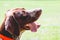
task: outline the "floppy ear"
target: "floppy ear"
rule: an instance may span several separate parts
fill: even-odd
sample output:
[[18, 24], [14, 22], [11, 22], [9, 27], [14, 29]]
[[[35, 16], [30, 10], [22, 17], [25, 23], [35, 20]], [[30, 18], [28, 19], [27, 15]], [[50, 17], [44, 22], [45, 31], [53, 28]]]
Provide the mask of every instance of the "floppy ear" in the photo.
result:
[[11, 26], [10, 19], [11, 21], [12, 17], [6, 17], [5, 15], [5, 18], [1, 26], [1, 30], [0, 28], [1, 32], [3, 30], [9, 30], [7, 29]]
[[12, 17], [14, 16], [10, 16], [6, 18], [5, 25], [5, 30], [6, 30], [11, 33], [13, 33], [17, 35], [19, 35], [19, 27], [14, 18]]
[[13, 17], [11, 16], [10, 16], [6, 18], [5, 23], [5, 30], [9, 32], [13, 33], [14, 29], [14, 27], [15, 27], [13, 22], [11, 21], [13, 21]]

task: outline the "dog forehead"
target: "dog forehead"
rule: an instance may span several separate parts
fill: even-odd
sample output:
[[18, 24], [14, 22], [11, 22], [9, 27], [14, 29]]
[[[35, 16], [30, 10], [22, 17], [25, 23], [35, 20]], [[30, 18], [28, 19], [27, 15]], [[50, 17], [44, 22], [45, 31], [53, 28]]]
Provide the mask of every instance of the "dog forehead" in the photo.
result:
[[11, 9], [6, 12], [6, 16], [9, 17], [9, 16], [13, 16], [13, 13], [16, 12], [20, 12], [26, 10], [23, 8], [15, 8]]

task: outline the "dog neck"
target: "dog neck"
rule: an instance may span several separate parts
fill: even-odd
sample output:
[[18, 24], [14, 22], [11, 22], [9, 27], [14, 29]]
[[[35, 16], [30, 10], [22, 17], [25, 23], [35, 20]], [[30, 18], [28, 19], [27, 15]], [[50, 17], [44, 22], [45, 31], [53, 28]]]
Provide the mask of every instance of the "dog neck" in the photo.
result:
[[[20, 38], [23, 32], [25, 31], [22, 29], [17, 27], [16, 23], [15, 22], [14, 19], [11, 17], [10, 21], [11, 20], [11, 22], [13, 22], [11, 23], [11, 27], [12, 27], [12, 29], [11, 28], [8, 28], [8, 30], [5, 31], [8, 31], [11, 34], [13, 35], [13, 34], [16, 35], [17, 38], [19, 37]], [[2, 30], [5, 30], [5, 21], [7, 20], [5, 18], [1, 26], [1, 32]], [[14, 24], [13, 26], [12, 23]], [[18, 28], [18, 29], [17, 28]], [[18, 30], [19, 29], [19, 30]]]

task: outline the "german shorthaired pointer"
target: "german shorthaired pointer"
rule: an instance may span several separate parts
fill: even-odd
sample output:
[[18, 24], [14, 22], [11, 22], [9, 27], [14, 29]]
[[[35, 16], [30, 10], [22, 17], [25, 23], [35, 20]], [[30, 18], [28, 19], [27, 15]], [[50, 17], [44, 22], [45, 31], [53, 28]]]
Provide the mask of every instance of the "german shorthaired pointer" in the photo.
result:
[[[9, 10], [8, 10], [5, 15], [5, 18], [1, 26], [0, 31], [0, 39], [3, 38], [5, 40], [20, 40], [20, 37], [22, 33], [26, 30], [31, 30], [32, 32], [36, 32], [37, 31], [37, 27], [38, 29], [40, 25], [36, 24], [35, 22], [39, 17], [41, 14], [42, 10], [40, 9], [27, 10], [23, 8], [17, 8]], [[4, 37], [1, 37], [2, 36]]]

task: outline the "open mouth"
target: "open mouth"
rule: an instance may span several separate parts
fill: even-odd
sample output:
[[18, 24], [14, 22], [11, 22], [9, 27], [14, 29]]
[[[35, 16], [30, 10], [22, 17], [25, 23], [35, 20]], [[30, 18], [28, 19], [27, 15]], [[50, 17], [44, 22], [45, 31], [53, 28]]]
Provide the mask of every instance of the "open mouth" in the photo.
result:
[[39, 25], [34, 22], [32, 23], [26, 24], [26, 28], [32, 31], [32, 32], [36, 32], [37, 30], [40, 26], [41, 25]]

